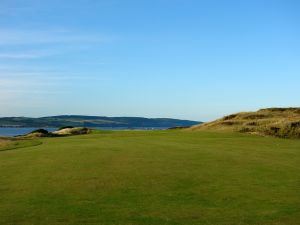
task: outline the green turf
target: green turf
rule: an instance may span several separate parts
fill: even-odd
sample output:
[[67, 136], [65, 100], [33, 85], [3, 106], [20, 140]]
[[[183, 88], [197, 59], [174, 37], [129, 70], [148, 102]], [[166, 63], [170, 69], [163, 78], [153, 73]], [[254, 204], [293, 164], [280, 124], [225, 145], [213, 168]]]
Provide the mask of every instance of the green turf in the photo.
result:
[[196, 225], [200, 224], [213, 225], [300, 225], [300, 140], [290, 140], [252, 136], [240, 134], [173, 131], [108, 131], [95, 134], [69, 137], [40, 139], [44, 144], [40, 145], [0, 152], [0, 224], [23, 225], [41, 224], [46, 225], [67, 224], [86, 225], [90, 224], [113, 225], [148, 225], [153, 224]]

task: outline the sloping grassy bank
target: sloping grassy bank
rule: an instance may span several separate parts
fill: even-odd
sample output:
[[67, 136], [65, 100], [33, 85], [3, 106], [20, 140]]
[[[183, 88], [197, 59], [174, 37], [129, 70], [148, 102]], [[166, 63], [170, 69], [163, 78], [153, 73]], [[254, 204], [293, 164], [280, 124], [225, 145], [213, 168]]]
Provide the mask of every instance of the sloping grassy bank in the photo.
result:
[[0, 152], [0, 224], [29, 225], [35, 224], [84, 225], [92, 224], [111, 225], [160, 225], [164, 224], [193, 225], [197, 224], [214, 225], [294, 225], [300, 223], [300, 141], [260, 137], [236, 133], [217, 133], [177, 131], [106, 131], [88, 135], [43, 139], [42, 145], [9, 151]]
[[273, 136], [283, 138], [300, 138], [300, 108], [268, 108], [266, 109], [262, 109], [256, 112], [245, 112], [229, 115], [215, 121], [210, 122], [199, 125], [194, 126], [189, 130], [198, 131], [196, 130], [203, 131], [207, 130], [222, 131], [234, 131], [246, 133], [253, 133], [255, 134]]

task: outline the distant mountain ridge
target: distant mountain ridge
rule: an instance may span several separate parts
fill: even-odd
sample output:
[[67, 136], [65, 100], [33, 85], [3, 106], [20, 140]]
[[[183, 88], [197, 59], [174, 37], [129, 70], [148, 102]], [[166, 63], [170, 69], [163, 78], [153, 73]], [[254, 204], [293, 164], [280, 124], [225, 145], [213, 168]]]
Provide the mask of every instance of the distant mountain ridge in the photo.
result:
[[133, 117], [115, 117], [95, 116], [73, 115], [60, 115], [58, 116], [51, 116], [35, 118], [27, 117], [4, 117], [0, 118], [0, 127], [59, 127], [63, 126], [86, 127], [126, 127], [130, 128], [137, 127], [166, 127], [187, 126], [191, 126], [202, 123], [197, 121], [185, 120], [166, 118], [155, 118]]

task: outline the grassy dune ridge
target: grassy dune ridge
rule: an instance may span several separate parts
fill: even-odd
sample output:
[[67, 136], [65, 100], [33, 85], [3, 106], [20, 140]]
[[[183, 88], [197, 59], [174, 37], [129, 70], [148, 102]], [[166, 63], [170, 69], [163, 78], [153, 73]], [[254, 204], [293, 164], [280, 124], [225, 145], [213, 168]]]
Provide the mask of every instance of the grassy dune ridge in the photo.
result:
[[222, 225], [234, 224], [245, 225], [294, 225], [300, 223], [300, 141], [253, 136], [239, 133], [196, 132], [182, 131], [99, 131], [92, 134], [59, 138], [43, 138], [41, 145], [0, 152], [0, 224], [28, 225], [33, 224], [72, 224], [131, 225], [168, 224], [189, 225], [202, 224], [209, 225], [213, 224]]
[[194, 126], [190, 130], [199, 130], [206, 131], [204, 130], [227, 131], [235, 131], [247, 133], [252, 133], [260, 135], [266, 135], [279, 137], [286, 138], [300, 138], [300, 108], [269, 108], [265, 109], [262, 109], [256, 112], [245, 112], [229, 115], [215, 121]]

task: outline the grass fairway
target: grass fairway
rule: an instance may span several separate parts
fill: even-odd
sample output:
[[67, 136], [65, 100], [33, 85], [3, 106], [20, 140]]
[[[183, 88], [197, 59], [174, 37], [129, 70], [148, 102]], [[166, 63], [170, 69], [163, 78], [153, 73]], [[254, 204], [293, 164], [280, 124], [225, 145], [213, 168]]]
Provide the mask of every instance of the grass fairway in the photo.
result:
[[77, 225], [97, 224], [106, 225], [148, 225], [153, 224], [196, 225], [200, 224], [211, 225], [300, 225], [300, 141], [260, 137], [230, 133], [214, 133], [175, 131], [108, 131], [95, 134], [69, 137], [39, 139], [44, 143], [36, 146], [0, 151], [0, 224], [23, 225], [54, 225], [58, 224]]

